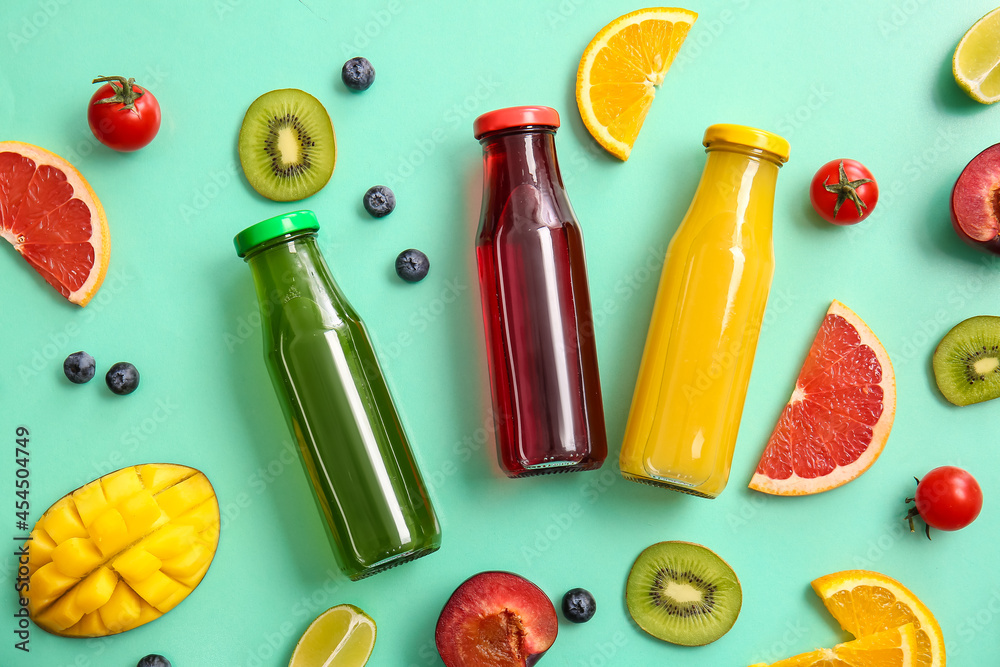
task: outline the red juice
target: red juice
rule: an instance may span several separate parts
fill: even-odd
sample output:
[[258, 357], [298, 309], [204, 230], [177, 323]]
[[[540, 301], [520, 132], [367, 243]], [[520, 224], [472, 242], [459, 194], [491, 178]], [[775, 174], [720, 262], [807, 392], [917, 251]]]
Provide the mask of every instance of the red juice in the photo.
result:
[[500, 467], [511, 477], [600, 468], [608, 452], [582, 235], [561, 180], [553, 142], [559, 115], [546, 107], [520, 107], [489, 112], [475, 121], [475, 132], [484, 148], [484, 196], [477, 248], [478, 266]]

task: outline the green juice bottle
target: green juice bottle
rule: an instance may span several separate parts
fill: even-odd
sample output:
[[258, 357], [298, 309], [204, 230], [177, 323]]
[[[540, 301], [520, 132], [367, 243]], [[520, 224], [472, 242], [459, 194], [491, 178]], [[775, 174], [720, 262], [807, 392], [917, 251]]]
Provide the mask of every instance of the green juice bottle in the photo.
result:
[[440, 528], [364, 324], [337, 286], [315, 241], [319, 226], [313, 211], [298, 211], [261, 221], [238, 234], [234, 240], [238, 256], [243, 257], [251, 269], [260, 306], [266, 363], [281, 406], [295, 437], [319, 507], [324, 516], [342, 570], [354, 581], [436, 551], [440, 545]]

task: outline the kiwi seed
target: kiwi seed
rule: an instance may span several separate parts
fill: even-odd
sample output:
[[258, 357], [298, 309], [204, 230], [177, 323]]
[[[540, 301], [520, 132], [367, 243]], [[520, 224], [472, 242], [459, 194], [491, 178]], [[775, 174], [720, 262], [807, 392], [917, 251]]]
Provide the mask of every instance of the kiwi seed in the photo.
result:
[[701, 545], [685, 542], [671, 541], [651, 545], [640, 554], [630, 572], [626, 586], [626, 603], [631, 616], [644, 631], [659, 639], [681, 645], [694, 646], [708, 644], [722, 637], [734, 625], [742, 605], [742, 591], [738, 579], [730, 566], [714, 552]]
[[325, 108], [316, 98], [298, 89], [281, 89], [266, 93], [253, 102], [246, 113], [239, 135], [238, 146], [242, 168], [251, 186], [262, 195], [275, 201], [292, 201], [306, 198], [320, 190], [328, 181], [333, 171], [336, 158], [336, 145], [333, 127]]
[[932, 360], [936, 383], [946, 399], [956, 405], [963, 406], [1000, 397], [1000, 316], [978, 316], [963, 320], [945, 335], [935, 350]]

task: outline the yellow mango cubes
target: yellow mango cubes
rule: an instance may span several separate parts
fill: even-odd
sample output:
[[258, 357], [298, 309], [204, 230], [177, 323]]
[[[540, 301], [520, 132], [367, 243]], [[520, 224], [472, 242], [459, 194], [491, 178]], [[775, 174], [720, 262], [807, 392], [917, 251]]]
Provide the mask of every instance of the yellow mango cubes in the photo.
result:
[[97, 637], [123, 632], [158, 618], [181, 602], [200, 583], [210, 565], [218, 545], [220, 526], [219, 508], [213, 487], [204, 474], [192, 468], [170, 464], [147, 464], [120, 469], [87, 484], [56, 501], [36, 523], [28, 547], [29, 584], [26, 593], [30, 617], [43, 630], [67, 637]]

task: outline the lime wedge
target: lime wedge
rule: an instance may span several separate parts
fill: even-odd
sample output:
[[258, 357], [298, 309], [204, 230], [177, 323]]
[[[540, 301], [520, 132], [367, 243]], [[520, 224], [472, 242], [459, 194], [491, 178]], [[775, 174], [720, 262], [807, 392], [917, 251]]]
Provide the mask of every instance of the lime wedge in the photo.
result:
[[289, 663], [289, 667], [363, 667], [367, 662], [372, 652], [376, 637], [376, 624], [364, 611], [353, 605], [344, 604], [336, 606], [324, 612], [313, 621], [303, 634], [296, 646]]
[[953, 74], [960, 87], [975, 100], [981, 103], [990, 104], [1000, 100], [1000, 7], [983, 16], [967, 31], [956, 48], [953, 59]]

